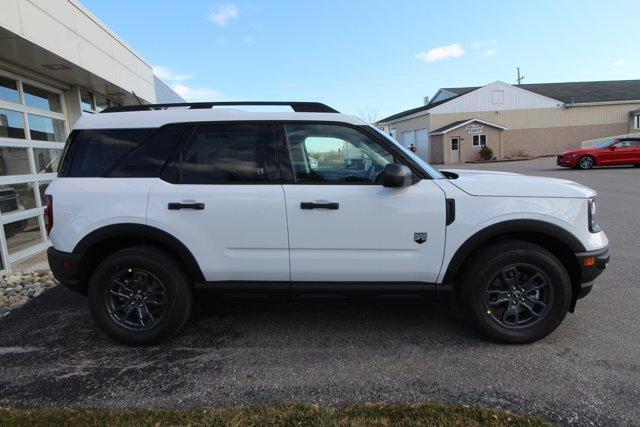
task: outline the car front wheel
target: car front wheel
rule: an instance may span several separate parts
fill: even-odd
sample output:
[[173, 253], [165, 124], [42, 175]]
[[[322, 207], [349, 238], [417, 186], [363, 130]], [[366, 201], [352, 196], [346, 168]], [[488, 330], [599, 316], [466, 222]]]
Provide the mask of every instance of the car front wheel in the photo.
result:
[[578, 168], [584, 170], [590, 169], [594, 167], [595, 163], [593, 157], [587, 156], [583, 156], [578, 162]]
[[88, 292], [89, 308], [94, 319], [98, 325], [107, 335], [125, 344], [138, 345], [153, 344], [171, 337], [183, 326], [190, 316], [193, 304], [192, 290], [188, 278], [180, 264], [169, 254], [155, 247], [140, 246], [121, 250], [107, 257], [95, 270], [90, 280]]
[[458, 291], [461, 307], [473, 325], [490, 338], [507, 343], [528, 343], [542, 338], [554, 331], [563, 320], [569, 308], [571, 297], [571, 284], [566, 271], [562, 265], [550, 252], [539, 246], [527, 242], [514, 240], [497, 243], [482, 250], [471, 262], [464, 272]]

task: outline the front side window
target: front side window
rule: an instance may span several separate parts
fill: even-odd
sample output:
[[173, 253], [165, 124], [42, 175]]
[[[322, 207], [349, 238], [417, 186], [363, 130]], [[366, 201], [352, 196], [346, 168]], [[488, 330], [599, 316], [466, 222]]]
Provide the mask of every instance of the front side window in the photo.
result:
[[473, 135], [473, 146], [475, 147], [486, 146], [486, 135], [482, 134], [484, 135]]
[[273, 125], [269, 124], [217, 124], [197, 124], [192, 135], [180, 154], [177, 170], [178, 175], [171, 178], [181, 184], [220, 184], [281, 182], [277, 159], [277, 153]]
[[378, 142], [355, 129], [339, 125], [319, 124], [285, 124], [285, 131], [296, 182], [327, 183], [380, 184], [385, 166], [394, 161], [394, 156]]

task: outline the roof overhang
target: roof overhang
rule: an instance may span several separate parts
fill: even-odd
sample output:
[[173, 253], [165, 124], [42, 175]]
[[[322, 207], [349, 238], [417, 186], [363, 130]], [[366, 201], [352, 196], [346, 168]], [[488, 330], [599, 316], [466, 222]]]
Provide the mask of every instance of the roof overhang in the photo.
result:
[[447, 128], [428, 134], [431, 136], [443, 135], [449, 132], [474, 122], [482, 123], [482, 124], [502, 130], [508, 130], [508, 128], [504, 126], [498, 124], [483, 120], [474, 118], [475, 119], [470, 119]]

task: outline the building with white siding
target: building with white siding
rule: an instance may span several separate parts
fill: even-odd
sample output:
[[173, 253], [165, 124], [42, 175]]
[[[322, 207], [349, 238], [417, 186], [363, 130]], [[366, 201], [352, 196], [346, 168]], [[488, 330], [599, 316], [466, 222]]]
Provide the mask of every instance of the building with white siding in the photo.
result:
[[76, 0], [1, 0], [0, 17], [0, 272], [10, 269], [12, 263], [41, 251], [49, 245], [44, 222], [44, 189], [56, 175], [57, 165], [68, 133], [76, 120], [83, 114], [92, 114], [112, 105], [183, 101], [175, 92], [154, 77], [151, 64], [143, 58]]
[[432, 99], [422, 106], [398, 113], [377, 122], [378, 126], [388, 132], [406, 146], [415, 144], [421, 157], [435, 164], [446, 164], [474, 161], [479, 158], [478, 152], [483, 145], [489, 146], [496, 157], [501, 158], [523, 155], [551, 155], [566, 150], [580, 147], [582, 141], [629, 133], [640, 132], [640, 80], [606, 81], [512, 85], [498, 81], [481, 87], [445, 88], [438, 90]]

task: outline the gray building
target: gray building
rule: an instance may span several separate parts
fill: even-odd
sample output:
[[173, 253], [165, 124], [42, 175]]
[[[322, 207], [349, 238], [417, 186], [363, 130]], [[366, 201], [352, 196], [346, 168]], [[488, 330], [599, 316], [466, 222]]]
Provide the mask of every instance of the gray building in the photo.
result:
[[184, 101], [178, 95], [153, 75], [152, 66], [89, 11], [76, 0], [3, 0], [0, 10], [0, 226], [0, 273], [11, 268], [11, 264], [42, 251], [49, 245], [45, 228], [44, 207], [44, 189], [56, 175], [57, 165], [69, 130], [82, 114], [94, 114], [111, 105]]

